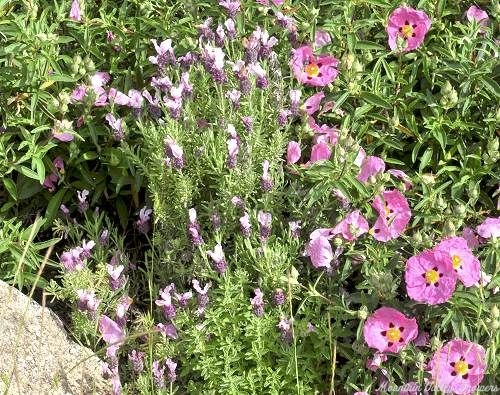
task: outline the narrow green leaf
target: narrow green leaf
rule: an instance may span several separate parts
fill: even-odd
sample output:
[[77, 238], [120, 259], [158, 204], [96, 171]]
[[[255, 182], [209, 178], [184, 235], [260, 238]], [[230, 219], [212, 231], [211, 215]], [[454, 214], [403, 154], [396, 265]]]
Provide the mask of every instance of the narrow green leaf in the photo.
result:
[[389, 102], [378, 95], [366, 91], [361, 93], [361, 98], [370, 104], [374, 105], [375, 106], [390, 109], [393, 107]]

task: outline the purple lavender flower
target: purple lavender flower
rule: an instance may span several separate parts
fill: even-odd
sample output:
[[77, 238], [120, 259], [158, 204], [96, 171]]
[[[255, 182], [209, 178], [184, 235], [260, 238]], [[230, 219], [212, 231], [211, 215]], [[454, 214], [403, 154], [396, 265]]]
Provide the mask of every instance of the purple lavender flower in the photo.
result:
[[269, 34], [265, 29], [263, 30], [262, 30], [260, 35], [261, 45], [259, 52], [259, 57], [262, 61], [263, 60], [267, 59], [270, 55], [272, 51], [272, 49], [278, 42], [278, 41], [274, 36], [270, 37], [269, 38]]
[[242, 216], [244, 217], [239, 218], [240, 226], [242, 233], [245, 238], [249, 238], [251, 234], [251, 225], [250, 218], [249, 214], [245, 212], [246, 213]]
[[253, 118], [250, 116], [245, 116], [242, 118], [242, 122], [247, 133], [251, 133], [253, 129]]
[[174, 294], [175, 298], [178, 302], [180, 307], [185, 308], [187, 308], [188, 304], [190, 299], [192, 299], [193, 295], [191, 291], [188, 291], [181, 294], [175, 293]]
[[120, 299], [116, 307], [116, 321], [119, 326], [123, 328], [125, 327], [127, 321], [126, 316], [127, 313], [133, 301], [128, 295], [123, 295]]
[[231, 199], [231, 202], [234, 206], [242, 209], [245, 208], [245, 203], [241, 198], [237, 196], [233, 196]]
[[133, 372], [136, 374], [138, 374], [142, 372], [144, 368], [144, 359], [145, 353], [141, 351], [133, 350], [128, 354], [128, 359], [130, 364], [131, 364]]
[[201, 40], [205, 39], [207, 41], [213, 41], [214, 39], [214, 34], [210, 26], [211, 26], [213, 18], [209, 17], [208, 17], [203, 24], [195, 26], [197, 27], [199, 39]]
[[109, 241], [109, 230], [104, 228], [99, 237], [99, 243], [101, 246], [105, 246], [108, 245]]
[[123, 275], [123, 272], [125, 268], [123, 265], [119, 265], [115, 266], [109, 264], [105, 267], [107, 267], [107, 271], [109, 276], [108, 281], [109, 279], [109, 286], [112, 291], [115, 291], [119, 289], [124, 285], [126, 281]]
[[220, 243], [219, 243], [214, 247], [214, 251], [207, 251], [207, 253], [210, 257], [212, 259], [214, 268], [219, 274], [223, 274], [226, 270], [227, 266], [224, 254], [222, 247]]
[[229, 169], [233, 169], [236, 167], [237, 163], [237, 156], [239, 152], [239, 147], [238, 140], [233, 138], [231, 138], [227, 140], [228, 153], [227, 166]]
[[234, 109], [238, 109], [240, 105], [241, 92], [239, 90], [233, 89], [226, 93], [226, 97], [230, 100]]
[[221, 220], [219, 212], [215, 211], [214, 211], [211, 216], [211, 219], [212, 225], [215, 231], [219, 230], [221, 227]]
[[125, 136], [124, 129], [123, 124], [124, 126], [124, 122], [122, 118], [115, 118], [113, 114], [109, 113], [104, 117], [113, 131], [113, 136], [116, 141], [123, 141], [123, 140]]
[[91, 239], [88, 243], [84, 240], [83, 239], [82, 246], [80, 253], [80, 259], [84, 260], [90, 257], [92, 249], [95, 247], [96, 243], [92, 240]]
[[257, 218], [260, 225], [260, 230], [259, 228], [261, 242], [266, 242], [270, 235], [271, 231], [271, 226], [272, 218], [271, 213], [264, 212], [259, 210]]
[[173, 85], [172, 81], [171, 80], [168, 76], [164, 76], [160, 78], [158, 77], [152, 77], [151, 84], [150, 84], [152, 88], [158, 89], [164, 93], [168, 93], [172, 87]]
[[281, 109], [279, 112], [277, 121], [279, 126], [286, 126], [288, 122], [288, 118], [292, 113], [290, 110], [286, 109]]
[[225, 9], [227, 13], [230, 18], [234, 19], [236, 15], [239, 11], [241, 6], [240, 1], [236, 0], [219, 0], [219, 5]]
[[76, 291], [78, 297], [77, 306], [78, 309], [83, 312], [87, 312], [92, 319], [95, 319], [98, 307], [101, 301], [96, 297], [94, 290], [84, 290], [80, 289]]
[[185, 55], [178, 58], [178, 62], [183, 70], [188, 70], [193, 64], [197, 62], [198, 58], [197, 54], [193, 52], [187, 52]]
[[151, 39], [157, 53], [157, 56], [151, 56], [147, 59], [153, 64], [156, 64], [160, 69], [164, 69], [168, 64], [175, 64], [176, 62], [175, 56], [171, 45], [173, 40], [169, 39], [162, 42], [158, 45], [157, 39]]
[[284, 318], [283, 319], [282, 317], [277, 326], [281, 334], [281, 338], [283, 342], [289, 344], [291, 343], [293, 339], [292, 334], [292, 321]]
[[150, 217], [152, 213], [152, 209], [151, 209], [146, 206], [145, 206], [140, 210], [139, 214], [139, 218], [136, 222], [136, 226], [139, 232], [143, 234], [147, 234], [149, 232], [150, 228]]
[[184, 160], [183, 151], [182, 147], [177, 144], [174, 139], [169, 136], [165, 140], [165, 147], [166, 163], [171, 164], [174, 169], [181, 170], [184, 166]]
[[224, 25], [226, 29], [227, 36], [229, 39], [230, 40], [234, 40], [236, 37], [236, 28], [234, 20], [230, 18], [225, 21]]
[[169, 382], [173, 382], [175, 381], [177, 376], [175, 371], [178, 364], [169, 358], [167, 358], [166, 362], [165, 360], [165, 365], [167, 369], [167, 381]]
[[196, 247], [202, 245], [204, 242], [200, 232], [200, 226], [197, 221], [197, 214], [195, 209], [193, 208], [192, 208], [188, 210], [189, 217], [188, 232], [190, 236], [192, 244]]
[[88, 210], [89, 206], [89, 204], [87, 201], [87, 196], [89, 195], [89, 191], [85, 189], [82, 191], [77, 191], [77, 197], [79, 202], [78, 205], [78, 210], [82, 213], [83, 213]]
[[179, 120], [181, 116], [182, 106], [182, 99], [166, 99], [165, 102], [166, 107], [169, 109], [169, 113], [171, 118], [175, 120]]
[[263, 161], [263, 173], [260, 180], [261, 189], [265, 192], [267, 192], [271, 191], [273, 187], [273, 183], [272, 180], [269, 175], [269, 168], [270, 164], [268, 160]]
[[253, 64], [248, 67], [251, 72], [256, 78], [256, 87], [260, 89], [264, 89], [268, 87], [269, 82], [265, 71], [260, 64]]
[[276, 306], [279, 306], [284, 304], [286, 300], [286, 295], [282, 288], [277, 288], [274, 293], [273, 296], [273, 301]]
[[260, 289], [261, 288], [258, 288], [254, 290], [255, 297], [250, 299], [250, 300], [254, 314], [258, 317], [262, 317], [264, 314], [264, 295]]
[[61, 263], [65, 268], [66, 270], [71, 271], [80, 271], [83, 269], [85, 262], [81, 257], [82, 247], [76, 247], [68, 251], [63, 252], [59, 258]]
[[150, 93], [146, 90], [143, 90], [142, 94], [144, 98], [148, 101], [149, 105], [148, 107], [151, 115], [154, 119], [157, 119], [161, 117], [162, 113], [161, 108], [160, 110], [160, 105], [158, 97], [153, 98]]
[[191, 96], [193, 91], [193, 86], [190, 84], [189, 79], [189, 73], [187, 72], [183, 72], [181, 76], [180, 86], [182, 90], [182, 97], [186, 98]]
[[116, 39], [116, 37], [114, 33], [112, 31], [108, 30], [106, 32], [106, 40], [109, 42], [111, 42]]
[[152, 369], [154, 380], [155, 386], [160, 389], [163, 389], [165, 386], [165, 376], [164, 378], [165, 370], [165, 366], [161, 367], [160, 366], [160, 362], [155, 360], [152, 365]]
[[165, 337], [168, 337], [169, 339], [176, 340], [178, 337], [177, 331], [176, 327], [172, 324], [169, 324], [165, 325], [161, 323], [160, 323], [156, 325], [156, 327], [161, 334]]
[[246, 64], [248, 65], [252, 65], [257, 63], [260, 49], [260, 43], [259, 38], [258, 38], [253, 35], [251, 35], [249, 39], [244, 39], [243, 41], [243, 45], [245, 49], [244, 59]]
[[290, 231], [292, 236], [292, 238], [297, 239], [300, 237], [300, 231], [301, 227], [300, 225], [300, 221], [290, 221], [289, 224]]
[[167, 286], [166, 286], [164, 290], [160, 291], [160, 295], [161, 299], [155, 300], [155, 304], [162, 307], [165, 318], [171, 320], [176, 316], [176, 309], [172, 302], [172, 297], [171, 292], [175, 291], [175, 286], [173, 283]]
[[197, 292], [197, 302], [198, 304], [196, 314], [201, 317], [204, 313], [209, 302], [208, 291], [209, 290], [211, 286], [211, 282], [206, 283], [204, 287], [202, 289], [199, 282], [197, 279], [193, 279], [192, 282], [194, 290]]
[[219, 47], [223, 47], [225, 42], [226, 37], [223, 25], [219, 24], [216, 30], [215, 35], [214, 41], [216, 46]]
[[239, 87], [242, 95], [246, 95], [250, 92], [252, 88], [251, 83], [248, 77], [248, 70], [245, 65], [245, 61], [239, 60], [232, 65], [232, 70], [235, 76], [239, 83]]
[[295, 116], [298, 114], [300, 101], [301, 95], [302, 94], [301, 90], [296, 89], [298, 90], [291, 90], [290, 93], [290, 106], [291, 114]]

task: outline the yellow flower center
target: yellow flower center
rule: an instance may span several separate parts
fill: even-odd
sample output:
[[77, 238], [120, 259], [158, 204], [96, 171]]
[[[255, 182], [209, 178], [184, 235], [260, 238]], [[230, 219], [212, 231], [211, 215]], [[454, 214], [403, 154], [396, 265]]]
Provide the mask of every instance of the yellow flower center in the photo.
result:
[[455, 361], [454, 370], [458, 375], [464, 376], [463, 375], [467, 374], [468, 370], [468, 364], [464, 361], [460, 360], [456, 362]]
[[432, 284], [436, 283], [439, 279], [439, 274], [436, 270], [432, 269], [425, 272], [425, 279], [427, 283]]
[[408, 38], [412, 37], [413, 33], [413, 28], [411, 25], [407, 24], [401, 28], [401, 32], [404, 38]]
[[314, 63], [310, 63], [305, 67], [305, 71], [308, 76], [311, 77], [317, 77], [319, 73], [319, 69], [318, 65]]
[[461, 259], [460, 257], [456, 255], [452, 255], [452, 259], [453, 267], [454, 269], [458, 269], [460, 267], [461, 263]]
[[391, 342], [394, 343], [399, 341], [401, 337], [401, 333], [399, 329], [394, 327], [389, 329], [388, 328], [386, 335], [387, 339]]

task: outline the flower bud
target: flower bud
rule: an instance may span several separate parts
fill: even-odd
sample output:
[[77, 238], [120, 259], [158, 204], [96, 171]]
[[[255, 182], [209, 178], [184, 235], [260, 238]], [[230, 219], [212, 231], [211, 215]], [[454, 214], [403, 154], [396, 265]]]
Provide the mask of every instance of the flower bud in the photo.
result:
[[358, 310], [357, 315], [360, 320], [366, 320], [369, 314], [368, 309], [367, 307], [363, 305], [363, 306]]
[[494, 318], [499, 318], [500, 316], [500, 311], [497, 305], [493, 305], [490, 310], [491, 312], [491, 316]]

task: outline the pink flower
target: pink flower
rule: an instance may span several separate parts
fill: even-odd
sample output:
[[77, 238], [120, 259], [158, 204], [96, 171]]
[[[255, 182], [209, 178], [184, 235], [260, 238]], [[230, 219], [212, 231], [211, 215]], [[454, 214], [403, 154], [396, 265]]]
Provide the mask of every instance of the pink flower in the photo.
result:
[[393, 353], [397, 353], [403, 349], [407, 344], [417, 337], [418, 331], [417, 323], [415, 318], [408, 318], [403, 314], [397, 310], [389, 307], [384, 306], [375, 311], [366, 321], [364, 325], [363, 332], [365, 341], [369, 347], [377, 349], [381, 353], [389, 352]]
[[396, 169], [388, 169], [387, 173], [403, 181], [404, 185], [404, 189], [405, 191], [411, 189], [413, 186], [413, 182], [412, 184], [411, 180], [408, 175], [404, 172], [400, 170]]
[[71, 98], [72, 102], [79, 102], [83, 101], [83, 100], [86, 95], [86, 85], [84, 84], [80, 84], [74, 89], [71, 95]]
[[469, 22], [476, 21], [479, 25], [483, 26], [487, 26], [487, 25], [489, 21], [489, 17], [487, 13], [485, 11], [474, 5], [467, 10], [466, 15], [467, 18]]
[[382, 193], [382, 196], [378, 195], [374, 200], [372, 205], [379, 214], [379, 216], [370, 232], [376, 240], [385, 242], [398, 237], [403, 232], [411, 217], [411, 212], [407, 200], [398, 190], [387, 190]]
[[321, 101], [325, 96], [326, 95], [322, 92], [318, 92], [307, 99], [304, 103], [302, 107], [307, 114], [312, 115], [319, 109]]
[[[260, 4], [269, 7], [270, 5], [269, 0], [255, 0]], [[284, 2], [284, 0], [271, 0], [272, 2], [275, 6], [279, 6], [283, 4]]]
[[119, 345], [123, 342], [125, 338], [125, 334], [123, 329], [114, 321], [107, 316], [106, 315], [102, 315], [99, 320], [99, 325], [98, 323], [99, 331], [102, 336], [104, 341], [109, 345]]
[[287, 149], [287, 164], [290, 165], [295, 163], [298, 162], [301, 156], [301, 149], [299, 143], [294, 141], [290, 141], [288, 144]]
[[338, 136], [338, 129], [334, 127], [331, 127], [325, 124], [319, 126], [311, 115], [308, 120], [308, 125], [315, 133], [315, 143], [323, 142], [327, 142], [333, 145], [337, 144]]
[[319, 48], [328, 44], [331, 43], [331, 38], [328, 32], [325, 31], [318, 28], [315, 32], [314, 48]]
[[327, 160], [330, 158], [331, 154], [331, 150], [330, 146], [326, 143], [324, 142], [320, 142], [322, 143], [315, 144], [312, 148], [309, 164], [311, 164], [321, 160]]
[[312, 86], [325, 86], [334, 81], [338, 74], [338, 70], [336, 68], [339, 62], [335, 57], [327, 55], [320, 55], [316, 57], [313, 53], [312, 48], [308, 46], [302, 46], [302, 47], [295, 49], [292, 57], [291, 64], [294, 74], [298, 81], [304, 84]]
[[73, 0], [70, 11], [69, 16], [69, 18], [75, 21], [80, 22], [82, 19], [81, 10], [79, 2], [79, 0]]
[[432, 305], [443, 303], [447, 301], [453, 294], [456, 285], [457, 275], [453, 269], [452, 262], [449, 254], [433, 250], [425, 250], [419, 254], [409, 258], [406, 264], [405, 275], [405, 279], [407, 292], [410, 299]]
[[486, 219], [483, 223], [476, 228], [476, 231], [478, 235], [485, 239], [490, 238], [500, 238], [500, 217], [494, 218], [486, 218]]
[[307, 247], [307, 254], [310, 258], [312, 263], [315, 268], [320, 268], [322, 267], [329, 268], [331, 267], [330, 263], [334, 258], [333, 252], [329, 241], [326, 237], [318, 236], [311, 240], [310, 241]]
[[331, 230], [330, 234], [333, 235], [341, 234], [344, 239], [349, 241], [353, 241], [363, 234], [368, 232], [369, 227], [368, 223], [365, 218], [361, 215], [359, 209], [350, 213], [338, 224]]
[[386, 30], [389, 37], [388, 41], [391, 50], [396, 51], [400, 50], [407, 51], [411, 51], [421, 46], [431, 25], [431, 21], [425, 12], [408, 7], [400, 7], [391, 12]]
[[361, 167], [360, 172], [357, 177], [358, 180], [363, 183], [367, 183], [369, 181], [370, 177], [374, 177], [379, 174], [385, 172], [385, 162], [381, 158], [374, 156], [366, 156], [363, 161]]
[[447, 393], [468, 394], [473, 392], [483, 379], [486, 368], [485, 351], [483, 347], [478, 344], [459, 339], [455, 339], [448, 342], [440, 349], [435, 353], [429, 364], [433, 381], [437, 388]]
[[453, 268], [457, 274], [460, 281], [467, 287], [472, 286], [479, 281], [480, 275], [480, 262], [472, 253], [465, 239], [461, 237], [452, 237], [442, 241], [434, 247], [434, 251], [440, 251], [446, 254], [448, 254], [452, 262]]

